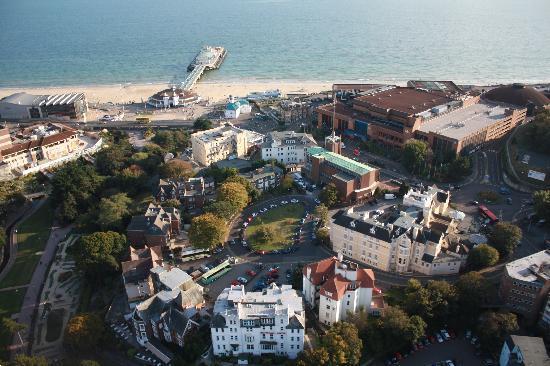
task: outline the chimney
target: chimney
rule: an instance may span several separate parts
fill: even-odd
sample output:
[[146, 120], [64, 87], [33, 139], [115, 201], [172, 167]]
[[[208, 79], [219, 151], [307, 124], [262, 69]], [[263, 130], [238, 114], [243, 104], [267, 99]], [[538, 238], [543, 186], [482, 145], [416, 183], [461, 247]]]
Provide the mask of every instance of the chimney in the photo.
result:
[[418, 227], [414, 226], [412, 232], [412, 236], [413, 240], [417, 240], [416, 239], [418, 235], [419, 230]]
[[306, 275], [307, 279], [310, 279], [311, 277], [311, 267], [309, 266], [307, 266], [306, 271]]

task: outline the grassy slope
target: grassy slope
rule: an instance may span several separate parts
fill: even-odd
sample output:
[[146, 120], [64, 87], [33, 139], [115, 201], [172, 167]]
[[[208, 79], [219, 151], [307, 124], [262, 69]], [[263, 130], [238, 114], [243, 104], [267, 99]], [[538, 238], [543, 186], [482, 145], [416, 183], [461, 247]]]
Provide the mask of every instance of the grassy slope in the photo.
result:
[[[245, 236], [254, 250], [273, 250], [282, 248], [292, 241], [292, 236], [299, 224], [299, 220], [303, 217], [304, 209], [301, 204], [286, 204], [288, 205], [278, 207], [258, 216], [254, 218], [245, 232]], [[257, 243], [254, 239], [254, 234], [262, 224], [272, 227], [275, 235], [272, 241], [268, 243]]]

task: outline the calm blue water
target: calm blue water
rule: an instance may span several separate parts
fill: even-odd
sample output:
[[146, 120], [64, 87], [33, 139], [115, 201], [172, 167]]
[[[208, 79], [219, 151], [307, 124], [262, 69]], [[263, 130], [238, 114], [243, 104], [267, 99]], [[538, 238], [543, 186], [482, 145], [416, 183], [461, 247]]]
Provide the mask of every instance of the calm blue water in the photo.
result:
[[31, 86], [156, 82], [183, 80], [188, 63], [203, 44], [222, 45], [228, 49], [229, 54], [221, 69], [207, 75], [208, 80], [260, 79], [309, 80], [365, 80], [402, 81], [414, 78], [453, 79], [460, 82], [475, 83], [518, 81], [529, 82], [550, 81], [550, 0], [540, 0], [227, 0], [0, 0], [0, 86]]

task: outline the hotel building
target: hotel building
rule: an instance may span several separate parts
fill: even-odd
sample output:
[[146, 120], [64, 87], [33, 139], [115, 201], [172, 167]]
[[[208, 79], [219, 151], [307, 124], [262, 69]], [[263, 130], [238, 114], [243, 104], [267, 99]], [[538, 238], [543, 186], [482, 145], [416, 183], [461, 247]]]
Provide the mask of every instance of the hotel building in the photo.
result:
[[223, 290], [215, 302], [211, 327], [212, 347], [214, 355], [218, 356], [227, 355], [253, 354], [258, 356], [266, 354], [271, 354], [295, 358], [303, 350], [305, 331], [305, 313], [302, 297], [287, 284], [280, 287], [273, 283], [261, 292], [246, 292], [243, 286], [232, 286]]
[[378, 315], [383, 311], [384, 303], [379, 290], [375, 288], [375, 279], [374, 272], [370, 269], [362, 269], [355, 263], [333, 257], [317, 262], [306, 265], [303, 269], [303, 292], [306, 302], [312, 307], [318, 310], [319, 319], [321, 323], [329, 326], [337, 322], [346, 320], [347, 312], [356, 313], [361, 308], [372, 314]]
[[311, 135], [304, 133], [297, 133], [293, 131], [284, 131], [280, 132], [271, 132], [266, 136], [266, 140], [262, 145], [262, 160], [275, 160], [286, 165], [292, 164], [303, 165], [305, 162], [306, 149], [317, 145], [315, 141]]
[[418, 191], [419, 195], [425, 195], [429, 201], [426, 208], [411, 206], [404, 210], [372, 211], [357, 213], [351, 208], [345, 211], [341, 210], [333, 216], [330, 225], [330, 237], [334, 251], [355, 260], [384, 271], [403, 273], [409, 273], [416, 272], [428, 275], [442, 275], [457, 274], [466, 261], [468, 251], [455, 234], [457, 222], [449, 216], [455, 213], [448, 209], [449, 199], [449, 192], [439, 191], [433, 196], [430, 192]]

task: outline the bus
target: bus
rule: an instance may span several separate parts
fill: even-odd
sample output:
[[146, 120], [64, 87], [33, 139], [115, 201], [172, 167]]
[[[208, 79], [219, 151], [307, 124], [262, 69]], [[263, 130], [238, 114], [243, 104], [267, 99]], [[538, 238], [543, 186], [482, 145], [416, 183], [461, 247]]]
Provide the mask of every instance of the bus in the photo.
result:
[[210, 251], [207, 249], [199, 249], [191, 248], [186, 250], [182, 250], [181, 255], [181, 260], [182, 262], [186, 262], [200, 259], [207, 258], [210, 256]]
[[499, 220], [494, 213], [485, 206], [483, 205], [479, 205], [479, 211], [482, 217], [483, 217], [489, 220], [490, 224], [494, 224], [498, 222]]
[[204, 274], [201, 279], [201, 281], [203, 285], [207, 285], [212, 283], [231, 270], [231, 265], [228, 260], [226, 260], [214, 268], [205, 273]]
[[150, 123], [150, 118], [148, 117], [143, 117], [139, 116], [141, 117], [136, 117], [136, 122], [144, 124], [146, 124]]

